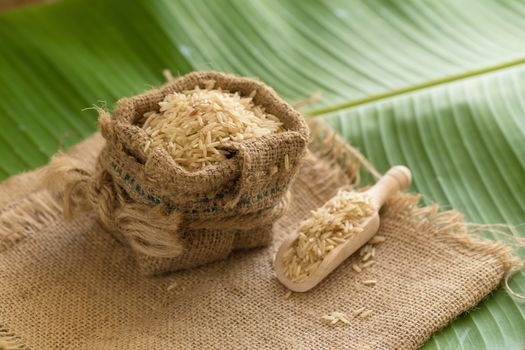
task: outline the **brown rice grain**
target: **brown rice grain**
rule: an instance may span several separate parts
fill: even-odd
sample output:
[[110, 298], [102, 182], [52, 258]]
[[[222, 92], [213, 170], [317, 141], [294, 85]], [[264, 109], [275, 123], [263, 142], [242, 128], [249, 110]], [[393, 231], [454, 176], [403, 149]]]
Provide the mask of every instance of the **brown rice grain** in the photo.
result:
[[385, 242], [386, 238], [386, 237], [379, 235], [375, 235], [370, 241], [371, 244], [377, 244]]
[[362, 261], [365, 262], [369, 260], [372, 256], [371, 252], [366, 253], [362, 258]]
[[374, 260], [370, 260], [360, 266], [363, 268], [367, 268], [372, 266], [377, 262]]
[[352, 315], [355, 317], [359, 316], [360, 314], [366, 310], [366, 309], [367, 308], [364, 307], [360, 308], [352, 312]]
[[327, 315], [323, 315], [321, 318], [326, 321], [330, 324], [333, 325], [339, 322], [345, 323], [346, 324], [350, 324], [350, 322], [348, 319], [347, 315], [341, 312], [333, 312]]
[[360, 313], [359, 317], [362, 318], [367, 318], [371, 316], [372, 312], [371, 310], [365, 310], [367, 311], [362, 311], [364, 312]]
[[167, 287], [167, 291], [170, 291], [178, 286], [178, 282], [175, 281], [173, 282]]
[[352, 264], [352, 269], [358, 273], [360, 273], [362, 270], [359, 266], [358, 264]]
[[364, 283], [363, 284], [367, 286], [375, 286], [377, 282], [376, 280], [366, 280], [362, 282]]

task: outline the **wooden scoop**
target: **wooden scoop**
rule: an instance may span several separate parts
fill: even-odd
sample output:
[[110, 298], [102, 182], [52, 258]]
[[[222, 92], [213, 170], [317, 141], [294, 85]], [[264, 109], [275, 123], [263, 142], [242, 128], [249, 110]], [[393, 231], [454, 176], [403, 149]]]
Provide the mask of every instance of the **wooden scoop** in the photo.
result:
[[[298, 232], [291, 233], [282, 243], [275, 257], [275, 264], [276, 274], [279, 281], [292, 291], [299, 292], [304, 292], [313, 288], [338, 266], [351, 255], [360, 248], [375, 235], [379, 227], [380, 221], [378, 212], [375, 212], [361, 224], [363, 231], [352, 236], [328, 253], [319, 266], [307, 279], [298, 283], [294, 282], [287, 278], [285, 274], [284, 255], [298, 237]], [[411, 172], [406, 166], [394, 166], [372, 187], [365, 192], [371, 199], [378, 211], [386, 201], [392, 196], [398, 192], [403, 190], [409, 186], [411, 182]]]

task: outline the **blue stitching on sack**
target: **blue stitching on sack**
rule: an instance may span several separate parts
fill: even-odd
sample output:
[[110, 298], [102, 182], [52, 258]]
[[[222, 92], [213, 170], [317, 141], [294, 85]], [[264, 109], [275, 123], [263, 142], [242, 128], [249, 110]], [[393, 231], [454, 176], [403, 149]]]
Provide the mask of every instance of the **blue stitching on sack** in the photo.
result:
[[[123, 172], [123, 170], [119, 167], [117, 163], [113, 162], [111, 164], [113, 168], [120, 177], [122, 179], [131, 186], [131, 188], [145, 200], [154, 205], [158, 205], [162, 203], [165, 205], [169, 212], [173, 212], [176, 208], [173, 204], [164, 201], [150, 194], [146, 193], [142, 187], [135, 181], [134, 177], [129, 174]], [[260, 202], [270, 195], [276, 194], [284, 189], [284, 185], [279, 185], [277, 186], [258, 194], [254, 200], [250, 200], [250, 198], [246, 196], [242, 197], [238, 203], [242, 206], [248, 206], [252, 204], [256, 204]], [[212, 212], [223, 211], [224, 207], [220, 207], [216, 205], [202, 210], [202, 212], [208, 213]], [[217, 193], [214, 197], [214, 199], [224, 199], [224, 193]], [[197, 209], [192, 209], [183, 212], [186, 213], [191, 213], [195, 214], [199, 212]], [[204, 195], [201, 200], [204, 203], [208, 203], [210, 199]]]

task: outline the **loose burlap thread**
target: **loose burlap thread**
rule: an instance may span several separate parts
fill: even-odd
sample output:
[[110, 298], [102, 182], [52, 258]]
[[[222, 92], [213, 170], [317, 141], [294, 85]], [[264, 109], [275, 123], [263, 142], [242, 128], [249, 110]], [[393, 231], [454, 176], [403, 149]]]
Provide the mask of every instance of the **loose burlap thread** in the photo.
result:
[[[20, 175], [0, 185], [0, 319], [0, 339], [16, 348], [51, 349], [329, 349], [416, 349], [436, 331], [475, 305], [497, 287], [504, 276], [519, 267], [520, 262], [506, 245], [470, 236], [458, 212], [438, 212], [436, 206], [417, 207], [418, 195], [401, 195], [389, 202], [381, 213], [380, 233], [387, 241], [376, 248], [377, 264], [359, 274], [350, 269], [356, 258], [351, 257], [312, 291], [285, 298], [287, 291], [275, 278], [270, 259], [284, 236], [294, 228], [300, 220], [335, 194], [338, 188], [357, 182], [359, 168], [348, 146], [323, 128], [323, 142], [310, 145], [311, 152], [300, 169], [292, 188], [289, 211], [276, 223], [274, 239], [270, 247], [234, 253], [229, 259], [155, 278], [139, 275], [131, 252], [102, 228], [92, 214], [66, 222], [61, 217], [61, 209], [47, 191], [27, 192], [31, 184], [39, 180], [39, 172]], [[96, 153], [101, 147], [102, 137], [96, 135], [74, 149], [70, 154], [88, 168], [94, 166]], [[349, 325], [326, 325], [320, 316], [336, 311], [348, 313], [364, 306], [374, 313], [367, 319], [352, 319]], [[372, 288], [361, 285], [363, 279], [377, 279], [377, 285]], [[320, 125], [312, 127], [315, 136]]]
[[[269, 244], [274, 222], [284, 214], [289, 202], [289, 187], [304, 157], [309, 137], [308, 128], [302, 115], [285, 102], [268, 86], [257, 80], [216, 72], [194, 72], [170, 81], [161, 87], [137, 96], [119, 100], [113, 114], [100, 110], [99, 127], [106, 142], [98, 157], [95, 169], [88, 169], [81, 163], [66, 155], [57, 155], [48, 167], [44, 186], [62, 198], [66, 219], [94, 211], [101, 225], [134, 250], [142, 274], [153, 275], [193, 267], [225, 258], [234, 250], [252, 248]], [[231, 157], [221, 162], [190, 172], [176, 163], [163, 146], [149, 147], [149, 152], [145, 150], [150, 138], [139, 124], [144, 113], [159, 109], [158, 103], [171, 93], [205, 87], [212, 79], [216, 88], [248, 96], [254, 93], [253, 102], [278, 118], [283, 124], [283, 131], [249, 140], [225, 143], [222, 147], [230, 152]]]

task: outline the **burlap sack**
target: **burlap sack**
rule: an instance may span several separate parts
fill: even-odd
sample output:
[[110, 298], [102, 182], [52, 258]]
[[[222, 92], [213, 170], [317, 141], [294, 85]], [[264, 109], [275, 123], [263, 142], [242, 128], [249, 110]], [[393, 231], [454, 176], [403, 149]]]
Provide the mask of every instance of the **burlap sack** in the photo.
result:
[[[416, 208], [417, 196], [403, 195], [389, 202], [382, 212], [380, 233], [388, 239], [376, 249], [377, 264], [358, 274], [350, 267], [355, 258], [350, 258], [312, 291], [285, 298], [287, 291], [275, 278], [271, 259], [281, 240], [311, 210], [320, 206], [342, 186], [357, 181], [358, 168], [348, 148], [324, 131], [322, 147], [310, 146], [316, 155], [307, 157], [294, 182], [289, 210], [277, 223], [271, 247], [234, 253], [229, 259], [159, 277], [144, 277], [137, 271], [134, 258], [130, 251], [102, 228], [93, 215], [78, 217], [69, 222], [63, 221], [61, 210], [47, 191], [31, 192], [33, 184], [39, 181], [39, 172], [20, 175], [0, 184], [0, 337], [10, 348], [55, 349], [415, 349], [424, 343], [432, 334], [463, 312], [473, 307], [497, 286], [503, 277], [517, 267], [519, 263], [504, 244], [473, 238], [465, 229], [460, 213], [452, 212], [438, 213], [435, 207]], [[337, 310], [349, 314], [362, 306], [374, 312], [368, 319], [351, 318], [351, 324], [330, 326], [321, 321], [321, 316]], [[101, 149], [100, 136], [96, 135], [71, 152], [87, 168], [93, 167], [96, 153]], [[376, 287], [364, 287], [360, 282], [365, 279], [377, 279]]]
[[[157, 274], [200, 265], [227, 257], [234, 250], [263, 246], [269, 243], [274, 222], [282, 216], [288, 204], [288, 188], [304, 156], [309, 136], [307, 126], [302, 116], [279, 97], [270, 87], [259, 81], [216, 72], [195, 72], [173, 80], [161, 87], [135, 97], [120, 99], [112, 116], [101, 110], [99, 125], [106, 142], [98, 158], [95, 172], [64, 156], [56, 159], [49, 174], [49, 181], [54, 184], [57, 177], [67, 179], [56, 184], [58, 194], [66, 190], [65, 203], [68, 216], [83, 215], [82, 211], [95, 211], [102, 226], [135, 251], [140, 269], [145, 274]], [[191, 172], [178, 165], [162, 145], [144, 152], [150, 138], [138, 123], [146, 112], [160, 109], [158, 104], [168, 94], [205, 86], [209, 80], [215, 81], [215, 87], [247, 96], [256, 91], [253, 102], [283, 121], [284, 131], [247, 141], [231, 142], [223, 146], [233, 156], [222, 162]], [[271, 172], [277, 166], [278, 172]]]

